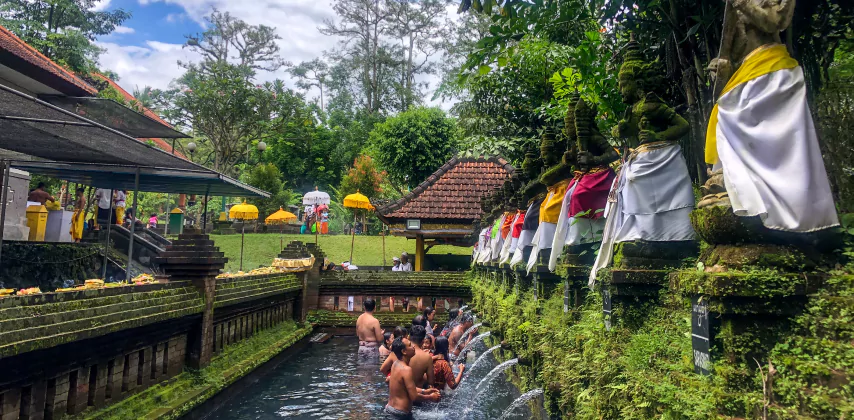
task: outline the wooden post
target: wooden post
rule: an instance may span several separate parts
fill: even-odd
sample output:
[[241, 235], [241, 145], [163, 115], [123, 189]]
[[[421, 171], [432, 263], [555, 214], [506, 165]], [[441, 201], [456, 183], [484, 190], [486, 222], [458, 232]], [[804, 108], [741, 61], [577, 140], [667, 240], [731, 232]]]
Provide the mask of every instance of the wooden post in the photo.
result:
[[384, 272], [386, 265], [386, 260], [385, 241], [385, 237], [384, 233], [385, 229], [385, 224], [381, 222], [381, 229], [382, 243], [383, 263], [382, 269]]
[[353, 265], [353, 253], [355, 237], [355, 225], [357, 221], [357, 209], [354, 209], [354, 221], [353, 226], [351, 230], [351, 234], [352, 238], [351, 243], [351, 250], [349, 263]]
[[425, 251], [424, 243], [424, 239], [422, 235], [416, 235], [416, 248], [415, 271], [423, 271], [424, 267]]

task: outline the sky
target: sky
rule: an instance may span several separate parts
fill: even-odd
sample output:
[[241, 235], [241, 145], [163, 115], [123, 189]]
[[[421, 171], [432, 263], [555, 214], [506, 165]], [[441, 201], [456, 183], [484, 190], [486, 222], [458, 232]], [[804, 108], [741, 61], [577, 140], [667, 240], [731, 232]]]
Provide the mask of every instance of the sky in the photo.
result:
[[[100, 67], [114, 72], [120, 76], [119, 84], [128, 91], [147, 86], [163, 89], [167, 88], [170, 82], [184, 72], [177, 61], [196, 61], [200, 58], [188, 49], [182, 48], [186, 35], [197, 34], [205, 30], [204, 18], [215, 8], [223, 12], [228, 12], [250, 24], [275, 27], [279, 36], [280, 54], [282, 58], [295, 64], [313, 59], [334, 48], [340, 39], [320, 34], [318, 28], [326, 20], [336, 20], [331, 0], [100, 0], [94, 9], [101, 10], [123, 9], [132, 13], [132, 17], [126, 21], [111, 34], [99, 38], [95, 43], [106, 51], [100, 57]], [[292, 87], [293, 82], [285, 71], [281, 69], [275, 72], [265, 72], [258, 75], [260, 81], [283, 79]], [[448, 109], [450, 104], [429, 101], [432, 90], [424, 100], [429, 104]], [[439, 77], [427, 77], [431, 90], [435, 88]], [[456, 7], [449, 8], [449, 16], [455, 13]], [[309, 92], [308, 97], [315, 97], [317, 92]]]

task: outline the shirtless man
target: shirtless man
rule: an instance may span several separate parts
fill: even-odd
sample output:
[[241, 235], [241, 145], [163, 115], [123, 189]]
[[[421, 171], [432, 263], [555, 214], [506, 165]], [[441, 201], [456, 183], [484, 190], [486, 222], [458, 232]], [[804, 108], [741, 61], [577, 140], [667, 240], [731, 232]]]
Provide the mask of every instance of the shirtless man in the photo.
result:
[[374, 363], [379, 363], [379, 347], [383, 342], [383, 331], [378, 320], [373, 315], [376, 303], [373, 299], [368, 298], [364, 302], [364, 313], [358, 319], [356, 325], [357, 333], [359, 340], [359, 348], [358, 353], [360, 360], [371, 361]]
[[[450, 334], [449, 341], [449, 347], [451, 350], [453, 357], [457, 357], [462, 348], [463, 348], [476, 332], [476, 330], [471, 332], [468, 337], [463, 337], [463, 335], [473, 324], [473, 317], [469, 314], [464, 314], [461, 319], [460, 323], [454, 328]], [[462, 341], [463, 345], [459, 345]]]
[[413, 325], [410, 331], [409, 341], [415, 346], [415, 355], [411, 359], [409, 363], [412, 373], [413, 380], [416, 385], [422, 388], [430, 388], [433, 383], [434, 370], [433, 361], [431, 354], [423, 350], [422, 346], [425, 340], [426, 335], [426, 331], [424, 327], [420, 325]]
[[393, 418], [402, 420], [413, 419], [412, 412], [412, 406], [414, 402], [427, 401], [438, 402], [440, 398], [439, 390], [434, 389], [426, 390], [416, 387], [410, 366], [407, 364], [407, 360], [414, 358], [416, 350], [412, 343], [402, 338], [396, 338], [391, 349], [397, 360], [393, 363], [389, 380], [389, 398], [384, 410], [386, 414]]

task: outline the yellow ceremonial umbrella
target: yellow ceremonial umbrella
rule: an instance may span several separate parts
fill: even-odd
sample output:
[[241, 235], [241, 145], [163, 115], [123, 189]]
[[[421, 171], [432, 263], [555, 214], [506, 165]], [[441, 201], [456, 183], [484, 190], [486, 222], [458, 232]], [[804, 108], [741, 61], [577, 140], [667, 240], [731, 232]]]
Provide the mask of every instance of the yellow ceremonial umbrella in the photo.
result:
[[[272, 214], [265, 219], [265, 224], [270, 225], [283, 225], [287, 223], [292, 221], [297, 220], [297, 216], [292, 213], [285, 211], [280, 206], [280, 210]], [[283, 231], [280, 236], [280, 248], [283, 248]]]
[[[250, 220], [257, 220], [260, 215], [256, 206], [248, 204], [244, 201], [242, 204], [232, 206], [229, 212], [229, 218], [236, 219], [243, 221]], [[244, 245], [245, 223], [242, 224], [241, 237], [240, 270], [241, 272], [243, 269], [243, 257]]]
[[[357, 193], [351, 194], [345, 197], [343, 201], [344, 207], [356, 209], [374, 210], [374, 206], [370, 202], [369, 198], [357, 191]], [[353, 253], [355, 238], [355, 228], [357, 213], [354, 209], [354, 222], [352, 230], [351, 228], [352, 234], [351, 246], [350, 261], [351, 265], [353, 262]]]

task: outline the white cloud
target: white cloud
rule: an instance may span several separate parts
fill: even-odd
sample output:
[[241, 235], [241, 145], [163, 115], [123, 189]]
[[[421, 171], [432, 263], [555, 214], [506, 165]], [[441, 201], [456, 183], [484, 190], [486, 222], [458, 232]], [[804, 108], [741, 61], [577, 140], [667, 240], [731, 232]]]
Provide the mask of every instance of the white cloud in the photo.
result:
[[110, 42], [96, 42], [98, 46], [106, 50], [100, 57], [100, 63], [102, 68], [116, 72], [120, 77], [119, 84], [126, 90], [132, 92], [135, 87], [151, 86], [155, 88], [166, 89], [171, 81], [183, 74], [184, 70], [177, 64], [177, 60], [186, 61], [198, 60], [199, 56], [191, 51], [183, 48], [180, 44], [170, 44], [154, 41], [149, 41], [143, 46], [124, 46]]
[[114, 33], [119, 34], [132, 34], [136, 32], [133, 28], [122, 26], [118, 26], [114, 29]]
[[[325, 19], [336, 19], [332, 6], [332, 0], [136, 0], [142, 5], [159, 2], [175, 5], [183, 9], [185, 13], [170, 13], [163, 18], [169, 23], [179, 23], [187, 19], [203, 24], [205, 16], [209, 15], [214, 8], [226, 12], [253, 25], [267, 25], [275, 28], [279, 37], [280, 55], [284, 60], [294, 63], [311, 60], [334, 48], [338, 42], [339, 38], [322, 35], [318, 29]], [[147, 85], [160, 88], [166, 88], [170, 81], [184, 72], [176, 62], [198, 60], [198, 56], [176, 44], [166, 44], [155, 41], [148, 41], [145, 47], [131, 47], [109, 42], [98, 43], [108, 51], [100, 57], [102, 67], [116, 72], [121, 78], [120, 83], [125, 89]], [[273, 72], [263, 72], [258, 75], [260, 81], [279, 79], [285, 80], [288, 85], [293, 86], [293, 82], [284, 69]], [[437, 87], [438, 77], [428, 75], [431, 90], [424, 101], [436, 105], [440, 104], [429, 100], [433, 90]], [[456, 15], [455, 7], [449, 7], [449, 15]], [[317, 96], [318, 92], [309, 92], [309, 97]]]
[[93, 6], [90, 10], [95, 11], [102, 11], [106, 9], [110, 5], [111, 1], [112, 0], [97, 0]]

